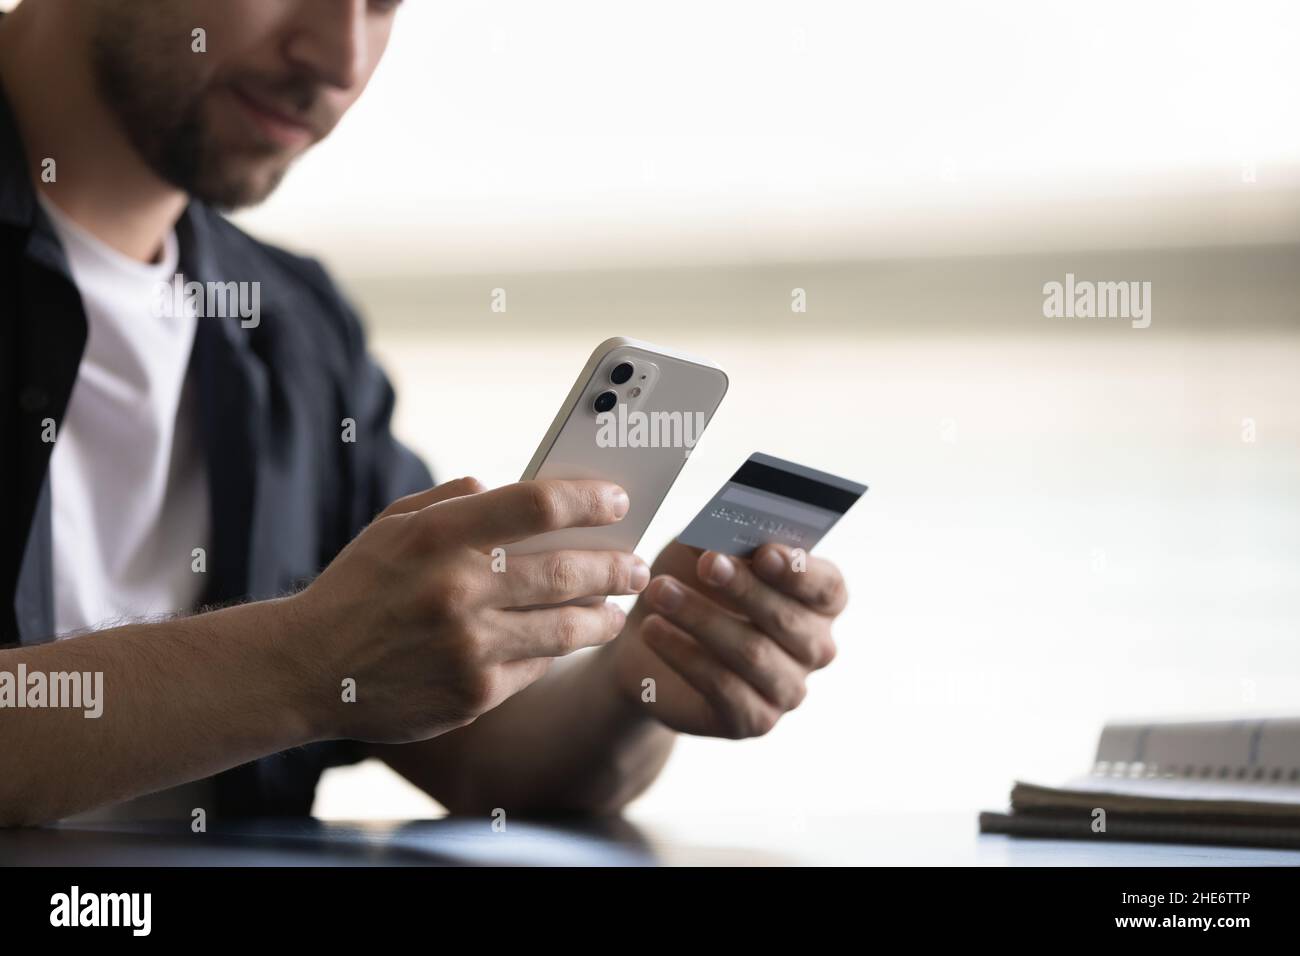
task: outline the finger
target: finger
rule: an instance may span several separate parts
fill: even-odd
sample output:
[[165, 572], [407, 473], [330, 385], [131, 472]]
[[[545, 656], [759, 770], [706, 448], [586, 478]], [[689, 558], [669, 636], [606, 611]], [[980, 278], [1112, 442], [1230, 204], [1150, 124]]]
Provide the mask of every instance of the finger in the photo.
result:
[[793, 550], [787, 546], [778, 544], [765, 544], [752, 557], [752, 568], [759, 578], [801, 601], [821, 614], [836, 616], [844, 610], [848, 596], [844, 579], [834, 563], [804, 554], [797, 564]]
[[734, 616], [695, 590], [668, 576], [657, 576], [645, 593], [655, 610], [687, 633], [782, 711], [794, 709], [805, 697], [804, 668], [775, 642], [748, 622]]
[[614, 639], [622, 629], [626, 621], [625, 611], [611, 601], [599, 605], [550, 608], [523, 611], [515, 610], [501, 610], [493, 612], [491, 622], [500, 636], [496, 659], [506, 661], [560, 657], [584, 648], [602, 645]]
[[647, 564], [636, 555], [624, 552], [563, 550], [507, 557], [503, 571], [492, 575], [499, 587], [500, 607], [519, 608], [545, 604], [557, 604], [584, 597], [635, 594], [644, 590], [650, 579], [650, 570]]
[[735, 672], [726, 667], [681, 629], [660, 615], [651, 613], [641, 624], [640, 632], [646, 645], [703, 697], [723, 736], [739, 739], [763, 735], [772, 729], [781, 713]]
[[447, 522], [447, 529], [471, 546], [487, 549], [563, 528], [600, 526], [617, 522], [627, 513], [629, 502], [626, 492], [615, 483], [593, 480], [535, 480], [515, 483], [451, 503], [446, 509], [433, 508], [439, 519]]
[[482, 493], [487, 487], [474, 477], [465, 477], [450, 481], [426, 490], [397, 499], [384, 509], [380, 516], [382, 517], [394, 514], [403, 514], [418, 511], [430, 505], [453, 498]]
[[783, 593], [758, 578], [746, 563], [716, 552], [705, 552], [699, 559], [697, 575], [706, 586], [725, 596], [727, 600], [796, 660], [809, 669], [819, 669], [827, 665], [834, 656], [835, 648], [830, 636], [830, 618], [815, 611], [798, 599]]

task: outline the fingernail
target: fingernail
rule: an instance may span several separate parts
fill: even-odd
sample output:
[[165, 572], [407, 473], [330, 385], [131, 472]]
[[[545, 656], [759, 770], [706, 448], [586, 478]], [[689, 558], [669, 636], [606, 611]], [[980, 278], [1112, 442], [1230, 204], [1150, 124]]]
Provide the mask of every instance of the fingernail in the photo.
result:
[[618, 488], [617, 490], [611, 493], [611, 503], [616, 517], [620, 519], [625, 516], [630, 507], [630, 500], [628, 494], [622, 488]]
[[784, 570], [785, 562], [779, 553], [769, 548], [757, 555], [754, 562], [756, 570], [765, 577], [772, 578], [778, 577]]
[[651, 597], [654, 603], [664, 611], [673, 612], [679, 608], [683, 599], [683, 593], [680, 587], [674, 582], [668, 579], [660, 579]]
[[638, 593], [644, 590], [648, 584], [651, 576], [649, 567], [643, 562], [638, 560], [635, 564], [632, 571], [630, 579], [630, 586], [632, 591]]
[[724, 586], [732, 580], [736, 571], [735, 565], [729, 557], [725, 555], [717, 554], [713, 559], [707, 575], [710, 582], [718, 586]]

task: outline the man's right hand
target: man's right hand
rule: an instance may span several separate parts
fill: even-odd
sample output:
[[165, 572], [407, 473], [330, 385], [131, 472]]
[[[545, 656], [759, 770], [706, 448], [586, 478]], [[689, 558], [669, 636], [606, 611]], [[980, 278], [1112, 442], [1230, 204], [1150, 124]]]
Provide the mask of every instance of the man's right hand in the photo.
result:
[[[625, 613], [613, 603], [517, 610], [591, 597], [640, 592], [649, 581], [649, 568], [638, 556], [622, 552], [558, 551], [509, 556], [506, 572], [494, 572], [491, 550], [551, 530], [612, 524], [628, 512], [627, 494], [616, 485], [601, 481], [525, 481], [487, 492], [475, 478], [463, 478], [396, 501], [342, 551], [307, 589], [281, 603], [290, 624], [281, 640], [300, 682], [306, 714], [321, 737], [396, 743], [425, 739], [466, 725], [543, 675], [554, 658], [613, 640], [625, 625]], [[344, 680], [355, 680], [355, 702], [344, 701]]]

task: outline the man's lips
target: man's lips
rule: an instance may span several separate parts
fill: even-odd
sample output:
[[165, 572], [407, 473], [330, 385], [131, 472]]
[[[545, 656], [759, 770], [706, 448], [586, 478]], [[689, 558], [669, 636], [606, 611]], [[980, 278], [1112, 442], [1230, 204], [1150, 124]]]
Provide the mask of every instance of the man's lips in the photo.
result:
[[240, 89], [232, 87], [234, 97], [259, 130], [269, 139], [279, 145], [287, 147], [307, 145], [316, 139], [316, 132], [312, 126], [285, 113]]

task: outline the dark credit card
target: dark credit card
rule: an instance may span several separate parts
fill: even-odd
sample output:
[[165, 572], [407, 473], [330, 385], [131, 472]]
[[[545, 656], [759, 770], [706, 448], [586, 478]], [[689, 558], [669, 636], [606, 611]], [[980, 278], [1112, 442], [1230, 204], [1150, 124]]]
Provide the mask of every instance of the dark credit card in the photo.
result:
[[690, 546], [747, 558], [762, 544], [774, 542], [809, 551], [866, 491], [867, 486], [761, 453], [754, 453], [692, 521], [677, 540]]

